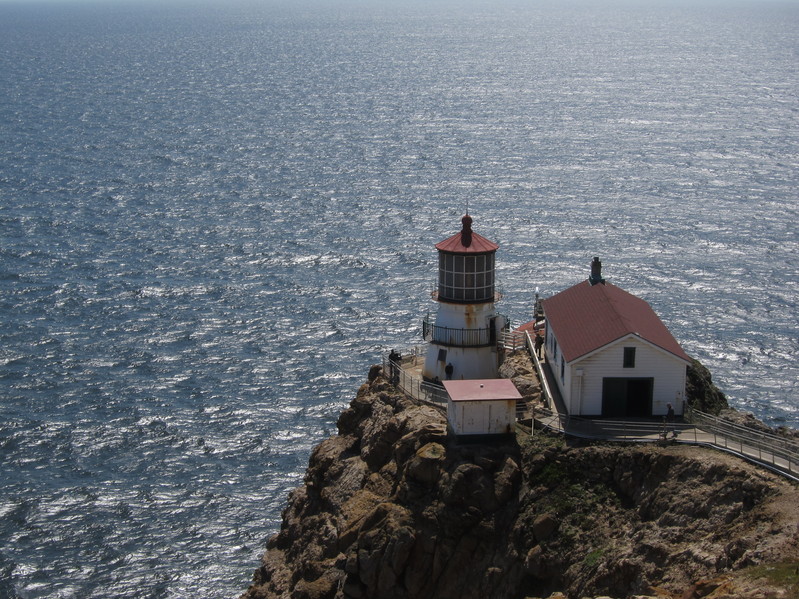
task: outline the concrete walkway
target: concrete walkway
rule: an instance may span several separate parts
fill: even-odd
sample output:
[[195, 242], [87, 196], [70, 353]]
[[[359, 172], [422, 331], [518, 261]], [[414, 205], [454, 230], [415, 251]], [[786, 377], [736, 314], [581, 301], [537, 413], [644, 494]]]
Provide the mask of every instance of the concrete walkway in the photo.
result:
[[799, 482], [799, 453], [789, 447], [781, 448], [753, 437], [748, 439], [719, 433], [702, 429], [694, 425], [685, 423], [676, 423], [667, 430], [662, 423], [639, 421], [615, 421], [564, 416], [548, 411], [534, 414], [535, 426], [578, 438], [604, 440], [622, 442], [681, 443], [711, 447], [728, 452]]
[[779, 473], [793, 480], [799, 481], [799, 443], [785, 439], [736, 426], [700, 412], [695, 412], [701, 425], [689, 423], [675, 423], [667, 427], [665, 423], [649, 419], [605, 420], [569, 416], [549, 364], [543, 359], [539, 359], [531, 349], [533, 343], [527, 342], [528, 351], [541, 380], [542, 391], [547, 400], [548, 409], [532, 409], [534, 422], [538, 428], [545, 428], [575, 437], [625, 442], [683, 443], [706, 446], [722, 450]]
[[[664, 423], [653, 419], [633, 419], [617, 420], [584, 418], [569, 415], [548, 364], [528, 351], [537, 372], [546, 405], [519, 406], [516, 413], [525, 419], [532, 418], [535, 429], [546, 429], [576, 438], [605, 440], [618, 442], [683, 443], [710, 447], [725, 451], [799, 482], [799, 443], [744, 428], [699, 412], [692, 413], [698, 424], [678, 422], [667, 428]], [[446, 393], [434, 386], [423, 382], [421, 374], [424, 358], [418, 347], [405, 355], [398, 365], [396, 384], [410, 396], [446, 410]], [[384, 367], [389, 371], [390, 365], [384, 356]]]
[[[737, 427], [738, 430], [722, 430], [733, 426], [710, 423], [702, 428], [691, 423], [676, 422], [671, 425], [649, 419], [609, 420], [569, 416], [555, 385], [548, 365], [542, 363], [542, 370], [549, 380], [549, 389], [555, 389], [549, 402], [553, 409], [533, 409], [533, 419], [537, 428], [544, 428], [573, 437], [624, 442], [682, 443], [712, 447], [725, 451], [781, 474], [799, 482], [799, 445], [789, 440]], [[703, 415], [703, 420], [714, 417]]]

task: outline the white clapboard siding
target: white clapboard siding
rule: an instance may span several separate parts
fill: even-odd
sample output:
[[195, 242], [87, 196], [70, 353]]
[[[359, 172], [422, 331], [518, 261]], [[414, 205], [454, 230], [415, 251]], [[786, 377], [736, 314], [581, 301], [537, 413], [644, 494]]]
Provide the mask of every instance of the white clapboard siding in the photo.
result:
[[[681, 415], [687, 365], [685, 361], [633, 335], [629, 336], [601, 348], [584, 357], [566, 365], [563, 378], [561, 378], [560, 353], [550, 363], [566, 407], [571, 415], [601, 415], [602, 408], [603, 379], [607, 377], [630, 378], [653, 378], [653, 416], [667, 413], [667, 403], [672, 403], [677, 414]], [[636, 347], [635, 366], [631, 368], [624, 368], [624, 347]]]
[[450, 426], [456, 435], [495, 434], [506, 434], [511, 432], [514, 421], [515, 423], [516, 400], [475, 401], [448, 402], [448, 418]]

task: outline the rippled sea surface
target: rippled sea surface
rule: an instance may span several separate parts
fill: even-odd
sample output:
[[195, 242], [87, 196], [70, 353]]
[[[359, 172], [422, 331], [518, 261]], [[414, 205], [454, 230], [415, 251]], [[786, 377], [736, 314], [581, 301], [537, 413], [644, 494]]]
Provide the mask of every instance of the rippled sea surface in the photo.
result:
[[505, 298], [498, 307], [517, 323], [528, 321], [535, 287], [548, 296], [587, 277], [591, 257], [600, 255], [607, 279], [649, 301], [690, 354], [706, 364], [735, 407], [752, 412], [772, 425], [799, 425], [797, 352], [799, 80], [799, 4], [766, 1], [683, 6], [640, 1], [621, 4], [318, 2], [243, 5], [0, 4], [0, 597], [234, 597], [246, 588], [290, 489], [300, 483], [312, 446], [335, 432], [335, 421], [382, 352], [420, 343], [420, 319], [430, 309], [437, 261], [433, 244], [456, 231], [467, 206], [477, 231], [502, 245], [496, 257]]

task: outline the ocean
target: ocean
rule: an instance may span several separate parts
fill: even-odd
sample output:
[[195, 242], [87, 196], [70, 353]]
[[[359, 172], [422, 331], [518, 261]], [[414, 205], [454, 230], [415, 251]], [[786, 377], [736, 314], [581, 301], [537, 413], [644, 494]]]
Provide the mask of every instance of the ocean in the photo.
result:
[[450, 2], [314, 1], [235, 3], [0, 3], [0, 598], [234, 598], [246, 589], [291, 489], [300, 485], [312, 446], [336, 432], [335, 422], [382, 353], [421, 344], [421, 320], [435, 305], [436, 243], [457, 231], [468, 209], [476, 232], [498, 243], [499, 311], [519, 325], [530, 319], [536, 288], [544, 298], [587, 278], [592, 256], [601, 257], [605, 278], [649, 302], [689, 353], [708, 366], [733, 406], [776, 426], [799, 426], [797, 349], [799, 136], [799, 3], [772, 1], [680, 3], [651, 0]]

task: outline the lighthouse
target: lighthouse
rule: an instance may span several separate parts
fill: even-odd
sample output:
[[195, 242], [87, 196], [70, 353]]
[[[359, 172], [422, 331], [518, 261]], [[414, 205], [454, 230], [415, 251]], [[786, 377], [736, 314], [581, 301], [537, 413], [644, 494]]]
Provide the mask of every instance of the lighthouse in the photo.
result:
[[423, 337], [429, 344], [422, 375], [426, 380], [435, 381], [497, 378], [500, 361], [498, 345], [499, 334], [510, 326], [508, 319], [496, 312], [494, 304], [498, 297], [495, 291], [495, 255], [498, 245], [472, 231], [472, 219], [467, 213], [462, 219], [462, 230], [436, 245], [439, 259], [438, 286], [432, 295], [438, 306], [435, 320], [429, 313], [423, 323]]

